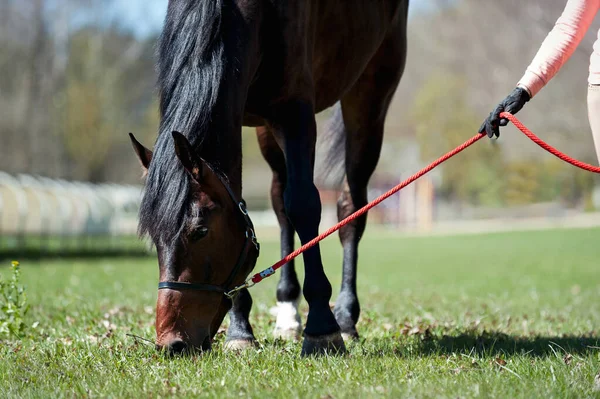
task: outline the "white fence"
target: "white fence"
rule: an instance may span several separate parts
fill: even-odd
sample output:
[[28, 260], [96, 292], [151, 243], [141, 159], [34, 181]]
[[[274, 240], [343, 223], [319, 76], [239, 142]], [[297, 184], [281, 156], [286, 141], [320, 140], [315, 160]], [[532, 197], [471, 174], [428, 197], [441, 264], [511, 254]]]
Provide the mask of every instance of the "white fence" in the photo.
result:
[[[147, 243], [139, 240], [136, 233], [139, 207], [142, 193], [142, 186], [74, 182], [29, 175], [10, 175], [0, 171], [0, 256], [20, 256], [26, 252], [37, 254], [56, 254], [60, 255], [92, 253], [96, 254], [147, 253], [150, 249]], [[454, 208], [435, 200], [429, 183], [425, 185], [426, 190], [419, 190], [416, 183], [371, 211], [369, 221], [370, 225], [379, 224], [401, 230], [430, 231], [442, 226], [456, 228], [461, 224], [470, 223], [480, 220], [488, 226], [492, 220], [508, 224], [505, 220], [527, 219], [537, 226], [541, 220], [554, 225], [560, 222], [570, 220], [582, 212], [578, 210], [567, 210], [558, 204], [538, 204], [519, 208], [486, 210], [477, 208], [462, 207], [459, 215]], [[271, 209], [250, 211], [260, 239], [267, 237], [276, 238], [279, 231], [276, 217]], [[337, 194], [325, 194], [321, 227], [323, 229], [333, 225], [337, 220], [335, 201]], [[378, 195], [383, 191], [371, 188], [369, 192], [369, 200]], [[600, 223], [589, 214], [585, 214], [586, 223]], [[594, 201], [600, 204], [600, 188], [594, 192]], [[424, 179], [420, 184], [428, 183]]]
[[131, 237], [123, 247], [143, 248], [144, 244], [135, 238], [137, 226], [137, 216], [142, 189], [138, 186], [107, 184], [93, 184], [81, 182], [70, 182], [62, 180], [21, 174], [13, 176], [0, 171], [0, 236], [2, 240], [0, 250], [19, 250], [29, 247], [33, 241], [40, 250], [52, 248], [60, 252], [67, 247], [71, 250], [94, 246], [101, 251], [100, 243], [113, 249], [124, 243], [122, 237]]

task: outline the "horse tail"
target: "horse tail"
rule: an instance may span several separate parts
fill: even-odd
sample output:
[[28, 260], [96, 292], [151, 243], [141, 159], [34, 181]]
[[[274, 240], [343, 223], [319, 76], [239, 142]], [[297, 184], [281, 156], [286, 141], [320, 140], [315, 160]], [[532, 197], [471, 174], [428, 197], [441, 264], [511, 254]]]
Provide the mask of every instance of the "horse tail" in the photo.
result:
[[338, 102], [334, 107], [333, 114], [327, 122], [324, 130], [319, 136], [317, 140], [315, 174], [315, 180], [316, 184], [330, 188], [336, 189], [340, 187], [345, 177], [345, 158], [346, 132], [340, 103]]

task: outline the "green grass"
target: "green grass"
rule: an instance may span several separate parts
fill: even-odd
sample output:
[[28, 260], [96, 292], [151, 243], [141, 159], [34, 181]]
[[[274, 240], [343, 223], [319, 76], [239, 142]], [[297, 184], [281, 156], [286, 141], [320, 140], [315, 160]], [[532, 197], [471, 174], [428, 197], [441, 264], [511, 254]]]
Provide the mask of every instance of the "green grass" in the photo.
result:
[[[271, 339], [274, 320], [268, 310], [274, 303], [275, 276], [251, 289], [255, 302], [251, 320], [262, 348], [237, 355], [222, 352], [223, 335], [219, 335], [212, 354], [187, 358], [166, 359], [155, 353], [152, 347], [131, 338], [128, 333], [152, 339], [157, 270], [155, 259], [22, 262], [22, 275], [32, 307], [26, 321], [37, 324], [27, 339], [0, 343], [0, 397], [163, 397], [167, 396], [204, 397], [296, 397], [323, 398], [364, 397], [595, 397], [594, 378], [600, 370], [600, 282], [598, 270], [600, 258], [600, 229], [571, 230], [431, 238], [403, 238], [369, 231], [361, 244], [359, 287], [362, 312], [359, 328], [362, 340], [350, 345], [348, 356], [300, 359], [300, 343], [287, 343]], [[324, 260], [336, 294], [339, 288], [341, 252], [337, 238], [332, 237], [323, 244]], [[260, 269], [278, 257], [278, 243], [264, 241]]]

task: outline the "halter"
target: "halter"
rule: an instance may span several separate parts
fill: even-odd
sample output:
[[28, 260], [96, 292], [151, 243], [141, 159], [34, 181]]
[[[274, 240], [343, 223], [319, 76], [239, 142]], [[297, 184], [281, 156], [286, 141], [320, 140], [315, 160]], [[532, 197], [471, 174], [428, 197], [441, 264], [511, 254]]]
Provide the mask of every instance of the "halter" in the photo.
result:
[[259, 254], [260, 250], [260, 245], [257, 240], [253, 224], [249, 216], [244, 199], [238, 201], [230, 186], [227, 183], [224, 178], [217, 173], [215, 173], [227, 191], [231, 199], [239, 211], [239, 214], [246, 225], [244, 245], [235, 266], [226, 281], [222, 285], [205, 284], [185, 282], [158, 282], [158, 289], [206, 291], [219, 292], [231, 299], [235, 296], [234, 291], [230, 291], [235, 276], [246, 261], [250, 249], [254, 247]]

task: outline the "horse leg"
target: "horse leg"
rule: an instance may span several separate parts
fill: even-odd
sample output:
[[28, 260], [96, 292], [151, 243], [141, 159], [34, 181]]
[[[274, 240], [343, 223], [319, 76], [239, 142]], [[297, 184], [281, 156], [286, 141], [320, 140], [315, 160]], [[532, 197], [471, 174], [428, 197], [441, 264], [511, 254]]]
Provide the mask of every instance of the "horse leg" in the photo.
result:
[[[277, 217], [280, 228], [280, 240], [281, 256], [285, 257], [294, 250], [294, 236], [295, 232], [286, 215], [285, 211], [283, 195], [286, 183], [286, 176], [285, 157], [269, 128], [259, 126], [256, 130], [260, 149], [264, 158], [272, 170], [271, 199], [273, 209]], [[277, 316], [274, 334], [275, 338], [292, 339], [299, 339], [301, 332], [301, 321], [298, 311], [298, 307], [300, 296], [300, 286], [295, 269], [294, 259], [282, 267], [276, 293], [277, 303]]]
[[255, 346], [257, 342], [254, 336], [252, 328], [249, 321], [249, 316], [253, 302], [250, 294], [247, 289], [242, 289], [235, 298], [231, 310], [229, 311], [230, 321], [224, 346], [225, 349], [234, 350], [240, 350]]
[[[383, 140], [384, 124], [389, 105], [404, 70], [406, 47], [403, 27], [399, 27], [399, 31], [387, 38], [368, 65], [363, 74], [348, 93], [341, 99], [341, 106], [333, 117], [344, 119], [342, 124], [333, 124], [345, 127], [335, 134], [345, 133], [345, 164], [346, 176], [341, 194], [338, 200], [338, 219], [342, 220], [367, 204], [367, 188], [369, 180], [377, 165]], [[339, 235], [343, 248], [343, 272], [341, 290], [336, 302], [334, 313], [345, 339], [359, 337], [355, 326], [359, 319], [360, 309], [356, 288], [357, 274], [358, 245], [366, 227], [367, 214], [340, 228]]]
[[[316, 125], [313, 104], [307, 101], [294, 101], [278, 108], [273, 126], [277, 141], [284, 150], [287, 174], [287, 178], [284, 194], [284, 203], [286, 212], [302, 243], [306, 243], [318, 235], [318, 230], [321, 217], [321, 203], [319, 193], [314, 183], [314, 166], [316, 135]], [[345, 346], [340, 333], [340, 329], [329, 306], [332, 288], [323, 268], [319, 244], [304, 252], [305, 277], [303, 287], [303, 293], [309, 307], [301, 354], [306, 355], [345, 351]]]

